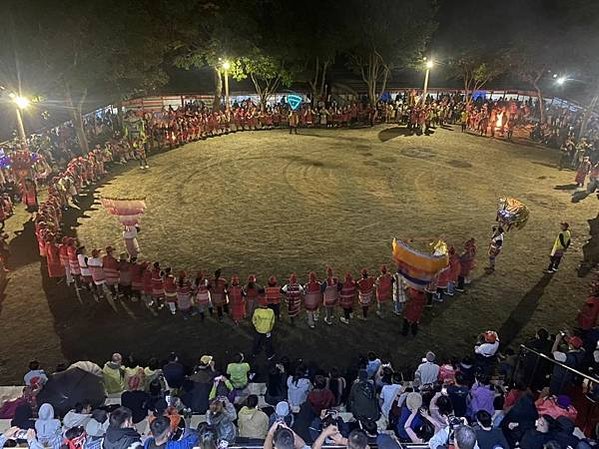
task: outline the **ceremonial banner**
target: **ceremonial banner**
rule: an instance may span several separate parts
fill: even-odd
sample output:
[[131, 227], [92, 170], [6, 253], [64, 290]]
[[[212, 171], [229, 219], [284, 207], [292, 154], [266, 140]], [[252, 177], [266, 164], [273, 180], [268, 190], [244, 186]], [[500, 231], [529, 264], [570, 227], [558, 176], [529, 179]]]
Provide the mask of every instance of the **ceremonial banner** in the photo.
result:
[[131, 198], [113, 198], [101, 197], [101, 205], [106, 209], [108, 213], [116, 217], [119, 221], [119, 222], [125, 226], [134, 226], [138, 224], [146, 208], [145, 198], [129, 199]]
[[398, 266], [398, 272], [408, 286], [421, 291], [434, 279], [439, 272], [449, 265], [448, 254], [438, 255], [427, 254], [416, 250], [412, 248], [403, 241], [394, 239], [392, 243], [392, 250], [393, 256]]
[[517, 199], [509, 197], [501, 197], [498, 202], [498, 207], [496, 220], [499, 222], [506, 232], [512, 228], [520, 229], [524, 227], [528, 220], [529, 216], [529, 211], [526, 205]]

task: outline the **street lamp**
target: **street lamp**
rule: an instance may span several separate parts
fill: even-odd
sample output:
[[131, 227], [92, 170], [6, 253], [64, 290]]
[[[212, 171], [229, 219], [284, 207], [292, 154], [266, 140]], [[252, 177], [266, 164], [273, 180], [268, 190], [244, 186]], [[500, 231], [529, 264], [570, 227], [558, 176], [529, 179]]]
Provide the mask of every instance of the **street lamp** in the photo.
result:
[[568, 79], [564, 76], [561, 76], [556, 78], [556, 84], [560, 85], [560, 86], [564, 84], [567, 80]]
[[422, 97], [423, 99], [423, 106], [426, 102], [426, 101], [428, 86], [429, 76], [430, 70], [434, 65], [434, 61], [431, 59], [427, 60], [427, 58], [424, 58], [425, 62], [425, 69], [426, 67], [425, 75], [423, 93]]
[[222, 67], [224, 71], [225, 96], [225, 100], [226, 110], [228, 113], [230, 109], [229, 102], [229, 87], [228, 76], [228, 72], [231, 66], [230, 62], [225, 60], [222, 64]]
[[23, 122], [22, 113], [21, 111], [27, 108], [30, 104], [30, 100], [25, 97], [14, 94], [9, 95], [16, 106], [16, 110], [18, 130], [21, 142], [24, 148], [27, 149], [27, 141]]

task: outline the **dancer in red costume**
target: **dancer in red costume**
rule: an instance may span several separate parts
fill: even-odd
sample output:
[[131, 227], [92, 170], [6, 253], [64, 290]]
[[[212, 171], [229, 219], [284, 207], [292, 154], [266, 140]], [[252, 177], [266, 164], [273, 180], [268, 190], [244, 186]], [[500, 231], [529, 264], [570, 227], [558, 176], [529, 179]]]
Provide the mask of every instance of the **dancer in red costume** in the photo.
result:
[[265, 289], [265, 295], [268, 308], [272, 309], [274, 313], [277, 320], [279, 319], [280, 315], [281, 288], [281, 286], [279, 285], [275, 276], [271, 276], [268, 280], [267, 285]]
[[304, 293], [304, 290], [302, 286], [298, 281], [296, 274], [292, 273], [290, 276], [289, 281], [286, 285], [282, 287], [281, 291], [285, 294], [287, 304], [288, 316], [292, 325], [294, 325], [296, 317], [300, 314], [302, 298]]
[[231, 279], [231, 285], [228, 287], [227, 292], [229, 303], [231, 307], [231, 317], [237, 326], [246, 316], [246, 307], [243, 289], [240, 283], [238, 275], [233, 275]]
[[358, 298], [360, 305], [362, 309], [362, 316], [359, 318], [366, 321], [368, 317], [368, 311], [372, 301], [374, 286], [375, 281], [373, 277], [369, 275], [367, 270], [365, 267], [361, 272], [361, 279], [357, 283], [358, 294]]
[[339, 299], [339, 292], [341, 289], [341, 285], [336, 277], [333, 276], [333, 272], [331, 268], [327, 266], [326, 271], [327, 276], [326, 280], [322, 283], [321, 290], [323, 294], [323, 303], [325, 307], [325, 315], [324, 322], [329, 325], [332, 325], [334, 317], [334, 311]]
[[322, 302], [322, 297], [321, 284], [317, 279], [315, 272], [309, 272], [309, 281], [304, 287], [305, 293], [304, 300], [304, 304], [306, 311], [308, 320], [308, 324], [311, 329], [315, 329], [315, 323], [318, 319], [319, 308]]
[[222, 322], [225, 312], [228, 316], [229, 313], [226, 294], [228, 284], [225, 278], [221, 277], [221, 270], [217, 269], [212, 280], [209, 285], [211, 298], [213, 306], [216, 307], [218, 320]]
[[392, 295], [393, 287], [394, 280], [392, 276], [388, 273], [386, 265], [382, 265], [380, 270], [381, 274], [377, 279], [376, 282], [377, 316], [381, 318], [384, 316], [386, 305], [391, 299]]

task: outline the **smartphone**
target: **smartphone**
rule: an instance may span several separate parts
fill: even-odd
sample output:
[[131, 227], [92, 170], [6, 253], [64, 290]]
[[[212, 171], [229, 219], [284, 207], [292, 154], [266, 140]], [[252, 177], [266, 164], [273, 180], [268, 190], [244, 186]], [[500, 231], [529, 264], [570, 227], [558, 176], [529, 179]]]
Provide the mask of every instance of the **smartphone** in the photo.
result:
[[441, 390], [441, 392], [443, 395], [447, 395], [447, 388], [445, 387], [444, 386]]
[[17, 431], [13, 438], [19, 440], [26, 440], [27, 438], [27, 430], [26, 430], [20, 429], [22, 430]]

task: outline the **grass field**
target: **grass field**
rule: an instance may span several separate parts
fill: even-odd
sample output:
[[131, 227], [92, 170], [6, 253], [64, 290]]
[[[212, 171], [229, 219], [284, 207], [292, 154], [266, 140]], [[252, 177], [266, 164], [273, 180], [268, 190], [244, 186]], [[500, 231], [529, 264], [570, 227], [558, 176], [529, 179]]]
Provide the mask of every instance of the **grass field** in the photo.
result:
[[[414, 364], [428, 348], [443, 356], [469, 352], [477, 334], [489, 328], [500, 330], [500, 339], [513, 345], [542, 325], [552, 328], [570, 326], [579, 304], [584, 300], [589, 279], [576, 276], [589, 230], [587, 220], [597, 216], [596, 198], [590, 197], [577, 205], [570, 202], [573, 172], [554, 169], [557, 155], [554, 151], [462, 134], [457, 129], [438, 129], [432, 136], [407, 136], [404, 129], [383, 126], [359, 130], [302, 130], [300, 135], [289, 136], [284, 130], [240, 133], [195, 143], [151, 157], [149, 170], [142, 171], [133, 164], [121, 169], [81, 203], [84, 210], [67, 212], [66, 221], [87, 247], [123, 246], [119, 224], [99, 206], [99, 196], [146, 196], [148, 208], [139, 239], [143, 258], [193, 273], [200, 269], [210, 272], [222, 267], [224, 276], [257, 274], [260, 282], [272, 274], [283, 280], [294, 270], [303, 280], [311, 269], [324, 276], [325, 266], [331, 265], [339, 276], [366, 267], [375, 271], [383, 262], [391, 266], [390, 245], [392, 238], [411, 239], [420, 249], [440, 237], [460, 247], [472, 235], [478, 240], [479, 255], [473, 283], [468, 292], [426, 311], [421, 333], [414, 339], [399, 336], [401, 320], [393, 315], [345, 326], [337, 321], [329, 327], [321, 323], [312, 331], [302, 321], [294, 328], [283, 322], [274, 331], [277, 353], [304, 357], [326, 365], [346, 366], [356, 355], [374, 348], [400, 365]], [[173, 349], [194, 358], [209, 351], [222, 361], [237, 350], [249, 351], [252, 333], [247, 323], [238, 328], [227, 322], [190, 320], [164, 315], [153, 317], [138, 304], [116, 305], [116, 312], [107, 303], [96, 304], [47, 279], [31, 245], [22, 237], [31, 233], [31, 225], [19, 236], [23, 262], [12, 274], [0, 314], [7, 344], [0, 348], [0, 379], [17, 380], [32, 355], [51, 366], [62, 359], [105, 359], [115, 350], [142, 356], [164, 356]], [[497, 198], [502, 195], [516, 196], [530, 207], [531, 217], [525, 229], [509, 232], [494, 275], [484, 275], [487, 244], [495, 216]], [[574, 240], [559, 272], [552, 277], [543, 274], [560, 221], [570, 221]], [[10, 229], [22, 229], [23, 213], [9, 222]]]

